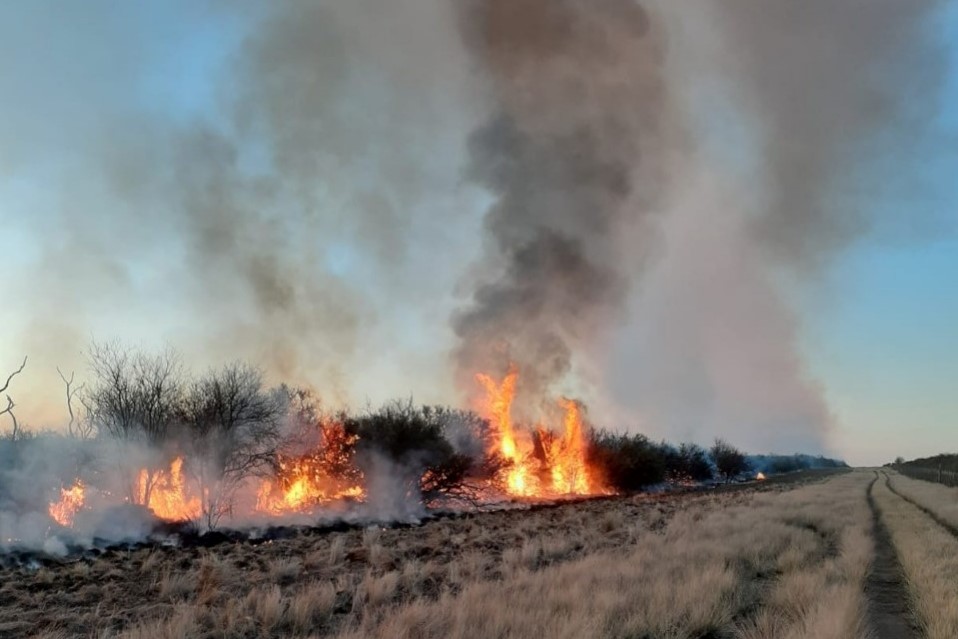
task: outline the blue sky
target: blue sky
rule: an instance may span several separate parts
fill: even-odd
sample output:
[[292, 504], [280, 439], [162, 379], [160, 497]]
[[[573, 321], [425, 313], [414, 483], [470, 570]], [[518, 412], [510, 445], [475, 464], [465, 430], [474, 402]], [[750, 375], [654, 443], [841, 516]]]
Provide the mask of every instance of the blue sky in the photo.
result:
[[[177, 265], [179, 247], [150, 241], [163, 231], [161, 210], [145, 228], [125, 229], [122, 208], [97, 176], [84, 180], [91, 149], [113, 134], [126, 145], [133, 130], [143, 134], [136, 145], [163, 145], [163, 132], [140, 128], [154, 113], [173, 129], [201, 120], [214, 128], [228, 126], [217, 110], [232, 87], [220, 81], [236, 63], [236, 51], [257, 17], [185, 0], [161, 3], [117, 3], [100, 0], [86, 3], [10, 2], [0, 5], [0, 71], [7, 97], [0, 104], [0, 251], [5, 257], [8, 295], [0, 314], [0, 369], [10, 368], [27, 351], [38, 351], [37, 367], [51, 368], [51, 355], [61, 349], [68, 366], [82, 367], [82, 355], [71, 341], [42, 334], [48, 321], [61, 328], [73, 315], [82, 337], [116, 335], [137, 343], [175, 342], [198, 320], [169, 283], [182, 276]], [[958, 134], [958, 9], [952, 6], [939, 24], [952, 46], [948, 80], [933, 139], [920, 142], [928, 148], [928, 166], [907, 173], [928, 181], [922, 198], [911, 185], [888, 185], [869, 205], [899, 211], [897, 225], [879, 226], [840, 255], [815, 284], [798, 287], [793, 298], [801, 326], [801, 342], [812, 375], [822, 383], [838, 425], [828, 438], [833, 451], [857, 464], [881, 463], [899, 454], [908, 457], [958, 450], [954, 421], [958, 411], [958, 240], [955, 175]], [[352, 400], [413, 393], [425, 401], [440, 401], [451, 392], [444, 366], [449, 337], [447, 316], [456, 303], [453, 292], [478, 247], [479, 219], [488, 200], [459, 181], [455, 153], [432, 158], [422, 180], [439, 185], [435, 202], [413, 200], [425, 220], [452, 208], [466, 211], [438, 243], [462, 260], [455, 266], [435, 268], [443, 259], [413, 254], [408, 273], [429, 273], [425, 280], [408, 283], [420, 305], [369, 310], [367, 348], [397, 355], [383, 358], [357, 357], [356, 366], [366, 361], [370, 391], [353, 392]], [[72, 244], [55, 247], [59, 225], [65, 219], [77, 229], [74, 239], [104, 218], [129, 251], [116, 261], [74, 262], [71, 256], [96, 247]], [[363, 265], [363, 252], [348, 240], [324, 243], [322, 260], [337, 282], [377, 290], [380, 271]], [[56, 425], [58, 410], [34, 408], [60, 396], [54, 372], [42, 368], [16, 399], [36, 425]], [[107, 277], [112, 291], [150, 291], [143, 299], [129, 294], [121, 306], [100, 290], [39, 302], [48, 285], [58, 290], [71, 277]], [[61, 258], [56, 277], [34, 278], [36, 266]], [[911, 229], [907, 211], [936, 222]], [[389, 288], [403, 285], [400, 268]], [[392, 314], [384, 329], [382, 313]]]

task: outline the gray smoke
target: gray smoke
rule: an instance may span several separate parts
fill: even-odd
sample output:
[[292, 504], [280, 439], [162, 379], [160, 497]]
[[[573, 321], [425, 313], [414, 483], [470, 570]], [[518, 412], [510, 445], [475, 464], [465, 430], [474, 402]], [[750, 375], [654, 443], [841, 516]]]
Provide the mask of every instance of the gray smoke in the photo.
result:
[[650, 14], [631, 0], [592, 2], [584, 0], [497, 0], [465, 3], [460, 11], [464, 38], [486, 78], [496, 106], [490, 119], [470, 136], [468, 175], [496, 197], [484, 221], [488, 240], [471, 299], [452, 322], [461, 343], [454, 356], [460, 385], [474, 390], [474, 373], [503, 374], [511, 361], [520, 369], [520, 388], [541, 395], [570, 373], [577, 361], [587, 357], [617, 318], [621, 319], [631, 273], [643, 248], [642, 242], [627, 242], [648, 223], [663, 186], [666, 130], [670, 112], [663, 70], [661, 29]]
[[886, 154], [897, 157], [881, 180], [901, 179], [912, 163], [901, 161], [914, 151], [938, 108], [937, 96], [945, 69], [944, 41], [934, 35], [935, 13], [946, 4], [943, 0], [851, 0], [833, 3], [827, 0], [763, 2], [760, 9], [747, 0], [725, 0], [709, 5], [726, 44], [721, 57], [712, 58], [713, 69], [728, 83], [757, 134], [758, 152], [767, 166], [762, 175], [765, 207], [756, 231], [773, 259], [783, 259], [802, 266], [820, 264], [874, 225], [876, 213], [864, 209], [856, 189], [884, 190], [885, 185], [860, 181], [862, 170]]
[[[441, 299], [454, 285], [455, 272], [425, 277], [436, 261], [452, 263], [468, 243], [474, 220], [463, 216], [437, 225], [438, 216], [460, 206], [458, 163], [463, 134], [471, 125], [466, 68], [451, 10], [438, 0], [315, 2], [288, 0], [250, 9], [241, 21], [230, 4], [182, 12], [183, 23], [211, 11], [218, 28], [245, 24], [234, 44], [225, 38], [222, 63], [206, 75], [189, 99], [208, 102], [185, 115], [163, 106], [130, 106], [135, 93], [154, 70], [138, 55], [124, 55], [124, 64], [112, 70], [109, 50], [138, 51], [136, 43], [110, 21], [75, 15], [74, 20], [98, 25], [52, 42], [41, 74], [70, 76], [79, 73], [111, 79], [74, 85], [83, 111], [55, 113], [65, 101], [51, 82], [43, 95], [24, 77], [21, 110], [42, 106], [55, 112], [42, 133], [0, 125], [0, 138], [18, 152], [3, 154], [14, 169], [45, 163], [55, 166], [46, 182], [51, 196], [23, 222], [37, 253], [12, 278], [20, 328], [5, 334], [18, 343], [9, 356], [30, 353], [35, 374], [21, 383], [21, 411], [42, 424], [63, 413], [54, 365], [82, 371], [82, 352], [91, 338], [174, 344], [199, 366], [243, 357], [267, 368], [273, 379], [317, 386], [332, 401], [364, 401], [370, 391], [354, 383], [364, 375], [407, 380], [414, 369], [423, 400], [439, 401], [444, 388], [431, 395], [425, 374], [442, 363], [442, 352], [396, 359], [409, 345], [395, 336], [395, 326], [422, 326], [428, 317], [450, 312]], [[38, 8], [35, 30], [50, 29]], [[406, 394], [415, 386], [401, 385], [385, 391]], [[32, 147], [21, 140], [29, 135], [39, 142]], [[7, 60], [23, 56], [9, 50]]]
[[[705, 441], [724, 434], [755, 448], [821, 449], [833, 420], [823, 390], [807, 369], [792, 293], [812, 289], [833, 257], [882, 221], [871, 195], [881, 190], [864, 179], [882, 173], [875, 156], [916, 150], [907, 140], [932, 113], [944, 55], [929, 22], [941, 2], [763, 2], [729, 0], [693, 7], [671, 2], [502, 1], [469, 4], [462, 10], [465, 38], [499, 105], [494, 117], [471, 135], [469, 174], [496, 198], [486, 217], [487, 242], [469, 301], [452, 320], [461, 344], [454, 355], [461, 385], [470, 390], [477, 369], [501, 374], [511, 359], [527, 374], [526, 390], [540, 392], [575, 374], [600, 369], [611, 398], [597, 394], [601, 416], [650, 431]], [[882, 189], [894, 181], [885, 170]]]
[[[811, 289], [841, 251], [882, 222], [868, 195], [906, 186], [912, 176], [897, 158], [917, 150], [935, 101], [944, 56], [928, 24], [943, 2], [891, 0], [718, 1], [694, 7], [666, 0], [327, 0], [248, 3], [240, 35], [220, 43], [227, 52], [190, 97], [202, 105], [173, 116], [160, 106], [184, 96], [139, 93], [151, 54], [128, 25], [136, 16], [96, 2], [52, 18], [44, 8], [0, 21], [0, 69], [17, 99], [0, 112], [0, 177], [32, 176], [36, 207], [3, 238], [28, 256], [7, 278], [11, 303], [1, 309], [8, 362], [30, 354], [30, 375], [17, 380], [18, 415], [62, 416], [56, 365], [82, 371], [82, 350], [91, 337], [169, 341], [202, 366], [243, 357], [268, 368], [274, 379], [313, 384], [334, 401], [412, 392], [422, 401], [449, 401], [457, 388], [475, 393], [474, 373], [500, 374], [514, 360], [526, 396], [572, 391], [604, 407], [592, 415], [641, 417], [641, 427], [706, 439], [727, 429], [749, 441], [819, 442], [830, 411], [802, 355], [802, 327], [784, 282]], [[218, 30], [237, 21], [236, 5], [182, 3], [182, 16], [211, 11]], [[39, 36], [48, 43], [34, 68], [19, 62]], [[439, 373], [446, 349], [452, 349], [455, 384]], [[484, 196], [492, 200], [478, 232], [475, 209]], [[188, 69], [192, 61], [185, 53], [160, 71]], [[479, 236], [481, 255], [465, 273]], [[467, 301], [451, 299], [457, 281]]]

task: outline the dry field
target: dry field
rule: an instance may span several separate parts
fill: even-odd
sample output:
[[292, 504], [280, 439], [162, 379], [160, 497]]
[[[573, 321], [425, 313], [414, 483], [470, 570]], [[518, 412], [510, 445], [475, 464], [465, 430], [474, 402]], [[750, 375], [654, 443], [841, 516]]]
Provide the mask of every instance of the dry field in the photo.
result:
[[955, 524], [958, 520], [955, 505], [958, 498], [958, 489], [908, 478], [897, 474], [883, 472], [874, 487], [875, 501], [888, 528], [904, 573], [912, 615], [921, 635], [930, 639], [952, 639], [958, 636], [958, 541]]
[[[0, 572], [0, 636], [169, 638], [188, 637], [490, 638], [529, 637], [847, 639], [896, 636], [895, 623], [918, 625], [930, 637], [956, 637], [958, 563], [939, 561], [942, 554], [958, 555], [958, 541], [926, 513], [893, 493], [875, 471], [855, 471], [841, 474], [793, 476], [793, 480], [713, 492], [661, 497], [625, 497], [528, 510], [475, 514], [434, 521], [417, 528], [360, 530], [299, 536], [270, 542], [226, 544], [209, 548], [152, 548], [34, 569], [12, 568]], [[887, 559], [900, 559], [908, 580], [896, 583], [894, 570], [883, 594], [905, 601], [906, 584], [914, 613], [890, 611], [873, 582]], [[893, 487], [926, 497], [928, 510], [939, 504], [921, 483], [895, 476]], [[876, 521], [889, 533], [876, 536]]]

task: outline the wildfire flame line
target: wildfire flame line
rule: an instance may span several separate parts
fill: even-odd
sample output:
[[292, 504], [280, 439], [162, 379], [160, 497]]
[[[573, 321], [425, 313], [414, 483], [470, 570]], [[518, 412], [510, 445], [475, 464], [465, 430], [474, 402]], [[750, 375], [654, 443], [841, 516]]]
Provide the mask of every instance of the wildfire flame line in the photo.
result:
[[[517, 428], [512, 414], [519, 376], [517, 368], [512, 365], [503, 379], [497, 380], [487, 374], [477, 374], [476, 380], [486, 393], [481, 411], [491, 425], [491, 439], [487, 453], [505, 463], [488, 485], [492, 494], [531, 498], [544, 498], [565, 495], [590, 495], [604, 492], [597, 472], [589, 464], [587, 429], [585, 425], [582, 403], [562, 397], [557, 404], [563, 412], [560, 435], [540, 424], [535, 430]], [[255, 504], [247, 505], [256, 513], [273, 516], [302, 513], [342, 500], [365, 500], [366, 494], [365, 479], [354, 458], [358, 436], [348, 433], [341, 423], [322, 421], [316, 424], [315, 441], [299, 454], [284, 454], [278, 459], [275, 476], [260, 480], [255, 489]], [[203, 514], [203, 502], [184, 472], [184, 458], [176, 457], [167, 469], [143, 468], [137, 474], [130, 498], [132, 502], [149, 508], [157, 518], [169, 521], [195, 521]], [[79, 479], [72, 487], [61, 489], [60, 499], [49, 504], [50, 517], [62, 526], [72, 526], [77, 512], [86, 504], [86, 487]]]

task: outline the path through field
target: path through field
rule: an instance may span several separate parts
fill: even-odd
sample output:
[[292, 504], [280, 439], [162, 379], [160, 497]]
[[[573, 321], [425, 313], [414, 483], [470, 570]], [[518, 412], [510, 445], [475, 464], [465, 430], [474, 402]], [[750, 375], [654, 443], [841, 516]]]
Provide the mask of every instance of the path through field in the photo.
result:
[[865, 587], [868, 602], [869, 622], [875, 634], [876, 639], [907, 639], [920, 636], [911, 619], [908, 604], [908, 595], [902, 572], [902, 568], [889, 533], [878, 511], [873, 495], [874, 484], [879, 480], [877, 471], [875, 477], [869, 485], [867, 495], [872, 514], [875, 551], [873, 563]]

